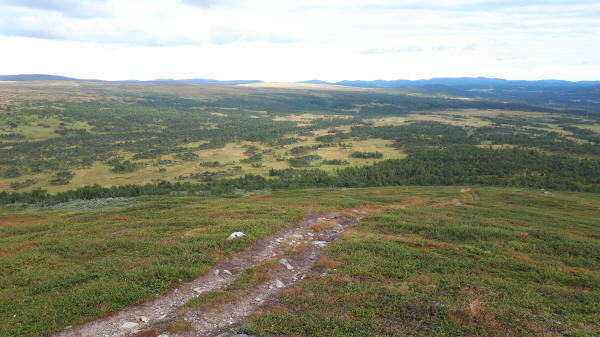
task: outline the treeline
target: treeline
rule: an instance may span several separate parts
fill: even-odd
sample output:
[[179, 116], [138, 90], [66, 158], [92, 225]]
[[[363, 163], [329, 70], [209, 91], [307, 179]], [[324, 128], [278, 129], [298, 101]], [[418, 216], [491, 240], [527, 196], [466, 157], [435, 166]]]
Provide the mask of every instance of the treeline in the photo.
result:
[[317, 187], [358, 187], [416, 185], [466, 185], [475, 184], [495, 186], [508, 186], [594, 192], [600, 192], [600, 160], [576, 159], [564, 156], [548, 155], [536, 151], [518, 148], [494, 150], [465, 146], [455, 146], [445, 149], [433, 149], [411, 152], [408, 158], [401, 160], [385, 160], [369, 166], [344, 168], [332, 174], [319, 170], [272, 170], [268, 173], [272, 178], [255, 175], [246, 175], [241, 178], [214, 180], [199, 184], [162, 182], [155, 184], [115, 186], [108, 188], [97, 185], [84, 187], [51, 195], [39, 189], [28, 192], [0, 192], [0, 203], [57, 203], [77, 199], [85, 199], [115, 197], [133, 197], [143, 195], [160, 195], [174, 192], [199, 193], [209, 193], [215, 195], [233, 194], [235, 190], [287, 189]]

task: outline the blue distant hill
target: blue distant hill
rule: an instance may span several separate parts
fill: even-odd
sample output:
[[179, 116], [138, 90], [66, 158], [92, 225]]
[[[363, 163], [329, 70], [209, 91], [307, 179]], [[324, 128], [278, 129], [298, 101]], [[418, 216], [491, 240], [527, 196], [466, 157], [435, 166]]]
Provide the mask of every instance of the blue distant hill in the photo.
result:
[[559, 80], [547, 80], [529, 81], [479, 77], [475, 78], [469, 77], [459, 78], [434, 78], [426, 80], [394, 80], [388, 81], [384, 80], [366, 81], [359, 80], [353, 81], [327, 82], [316, 80], [306, 81], [301, 83], [312, 83], [371, 88], [396, 88], [409, 87], [432, 93], [439, 93], [458, 96], [478, 98], [489, 98], [501, 100], [522, 101], [532, 103], [562, 107], [573, 107], [580, 108], [590, 111], [600, 112], [600, 81], [585, 81], [575, 82]]
[[496, 78], [476, 77], [460, 77], [458, 78], [437, 78], [418, 80], [376, 80], [372, 81], [356, 80], [347, 80], [336, 82], [329, 82], [317, 80], [304, 81], [299, 83], [309, 83], [322, 84], [341, 85], [358, 87], [381, 88], [389, 88], [413, 86], [420, 87], [434, 85], [441, 85], [453, 87], [498, 86], [522, 86], [526, 87], [553, 86], [569, 86], [573, 87], [580, 86], [600, 85], [600, 81], [585, 81], [575, 82], [559, 80], [539, 80], [535, 81], [515, 80], [508, 80]]
[[255, 80], [235, 80], [223, 81], [211, 79], [205, 79], [197, 78], [176, 80], [174, 79], [159, 79], [143, 81], [141, 80], [130, 80], [108, 81], [93, 79], [81, 79], [69, 77], [43, 74], [18, 74], [16, 75], [0, 75], [0, 81], [15, 81], [19, 82], [34, 81], [75, 81], [98, 82], [129, 83], [175, 83], [198, 84], [221, 85], [232, 85], [256, 83], [260, 83], [263, 81]]
[[17, 74], [15, 75], [0, 75], [0, 81], [59, 81], [93, 81], [98, 82], [101, 80], [87, 80], [68, 77], [62, 76], [43, 74]]

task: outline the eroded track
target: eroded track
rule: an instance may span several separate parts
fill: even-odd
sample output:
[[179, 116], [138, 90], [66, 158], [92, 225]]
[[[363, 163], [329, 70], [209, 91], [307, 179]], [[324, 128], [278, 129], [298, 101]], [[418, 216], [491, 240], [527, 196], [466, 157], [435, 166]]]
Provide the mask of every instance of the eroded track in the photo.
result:
[[[222, 261], [199, 277], [174, 288], [164, 296], [124, 309], [112, 316], [92, 321], [56, 334], [55, 337], [114, 337], [129, 336], [149, 328], [155, 333], [162, 333], [170, 323], [180, 320], [184, 320], [190, 323], [190, 329], [176, 334], [167, 333], [171, 336], [215, 336], [242, 324], [251, 315], [259, 312], [261, 308], [275, 300], [278, 294], [286, 288], [304, 278], [323, 250], [332, 242], [350, 225], [359, 221], [362, 217], [346, 217], [335, 214], [325, 215], [317, 213], [308, 213], [302, 220], [272, 236], [266, 237], [254, 243], [246, 249], [236, 253]], [[237, 294], [232, 300], [214, 307], [207, 311], [181, 310], [182, 305], [206, 292], [224, 289], [236, 281], [245, 270], [269, 262], [292, 250], [297, 252], [287, 258], [287, 263], [275, 263], [269, 268], [267, 280], [248, 290]]]

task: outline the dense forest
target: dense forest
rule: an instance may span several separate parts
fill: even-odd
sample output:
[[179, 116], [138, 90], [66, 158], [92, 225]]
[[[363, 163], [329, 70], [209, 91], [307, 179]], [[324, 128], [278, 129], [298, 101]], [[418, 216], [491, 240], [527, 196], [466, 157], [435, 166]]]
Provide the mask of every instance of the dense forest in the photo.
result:
[[[425, 94], [409, 89], [304, 90], [240, 87], [190, 86], [184, 96], [172, 87], [147, 87], [140, 85], [86, 85], [57, 94], [57, 88], [5, 84], [2, 92], [6, 97], [0, 105], [0, 178], [7, 182], [0, 195], [0, 203], [57, 202], [79, 198], [169, 193], [174, 192], [228, 194], [241, 190], [311, 187], [352, 187], [398, 185], [434, 185], [473, 184], [532, 187], [600, 192], [600, 135], [597, 128], [600, 115], [593, 111], [565, 110], [519, 102], [506, 102], [484, 99], [468, 99], [440, 94]], [[68, 186], [81, 170], [98, 165], [107, 165], [106, 175], [135, 174], [151, 167], [164, 176], [183, 164], [189, 162], [190, 170], [173, 178], [156, 180], [151, 183], [106, 187], [104, 181], [92, 181], [91, 185], [53, 194], [39, 188], [43, 186]], [[198, 154], [223, 151], [230, 144], [246, 144], [242, 159], [234, 156], [228, 161], [208, 160]], [[352, 148], [358, 142], [387, 141], [406, 158], [389, 158], [388, 154], [369, 148]], [[46, 92], [50, 98], [39, 98], [33, 92]], [[345, 154], [330, 159], [322, 153]], [[8, 99], [7, 91], [19, 97]], [[250, 173], [264, 168], [263, 174]]]

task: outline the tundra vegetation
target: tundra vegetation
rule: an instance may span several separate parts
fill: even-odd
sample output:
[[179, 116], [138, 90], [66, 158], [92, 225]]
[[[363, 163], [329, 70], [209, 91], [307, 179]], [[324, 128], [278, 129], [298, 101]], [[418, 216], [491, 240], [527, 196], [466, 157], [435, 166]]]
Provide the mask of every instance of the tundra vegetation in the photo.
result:
[[[594, 111], [488, 99], [458, 97], [408, 89], [320, 88], [79, 83], [0, 83], [0, 336], [45, 336], [163, 294], [176, 285], [198, 276], [225, 257], [315, 211], [366, 216], [330, 245], [307, 278], [286, 290], [281, 298], [238, 331], [263, 336], [489, 335], [506, 336], [552, 335], [599, 336], [600, 299], [600, 115]], [[199, 298], [188, 306], [203, 311], [253, 286], [261, 270], [249, 270], [234, 286]], [[225, 240], [235, 230], [247, 234], [236, 240]]]

